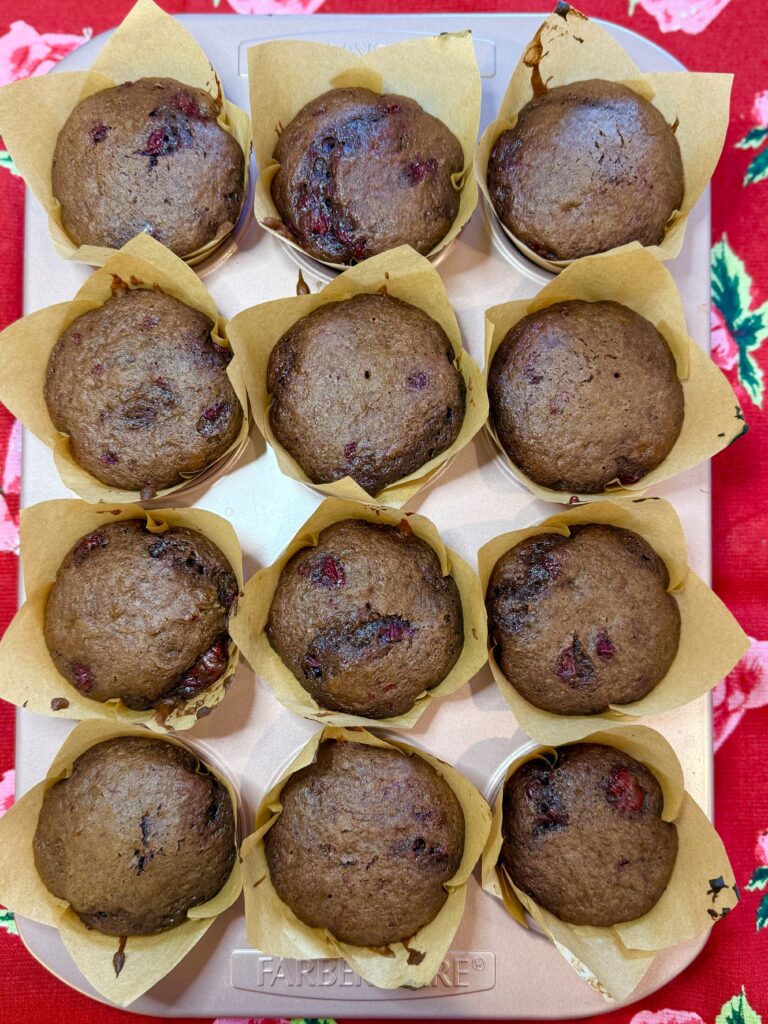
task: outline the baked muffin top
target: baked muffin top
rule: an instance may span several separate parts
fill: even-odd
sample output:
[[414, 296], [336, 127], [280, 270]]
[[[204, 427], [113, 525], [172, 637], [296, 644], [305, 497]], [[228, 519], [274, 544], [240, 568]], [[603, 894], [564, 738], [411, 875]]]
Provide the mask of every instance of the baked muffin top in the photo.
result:
[[554, 766], [541, 757], [524, 763], [506, 782], [503, 801], [503, 841], [501, 863], [516, 886], [561, 920], [579, 925], [608, 926], [643, 916], [657, 903], [670, 880], [677, 856], [678, 838], [675, 824], [662, 820], [663, 793], [653, 773], [644, 765], [614, 747], [585, 743], [559, 748]]
[[168, 78], [144, 78], [97, 92], [81, 101], [73, 110], [58, 135], [52, 167], [52, 192], [60, 204], [64, 228], [75, 244], [119, 248], [141, 232], [147, 232], [179, 256], [187, 256], [235, 227], [244, 201], [244, 155], [238, 141], [217, 124], [222, 104], [207, 92]]
[[448, 232], [459, 210], [459, 192], [451, 180], [464, 169], [462, 146], [445, 124], [424, 111], [415, 100], [395, 95], [379, 95], [362, 87], [333, 89], [308, 103], [280, 133], [273, 157], [281, 165], [272, 183], [272, 198], [289, 232], [304, 250], [319, 260], [345, 264], [356, 262], [406, 243], [423, 255], [428, 254]]
[[303, 922], [313, 927], [325, 927], [340, 941], [360, 946], [380, 947], [408, 939], [436, 916], [449, 896], [444, 885], [458, 870], [464, 849], [464, 819], [461, 805], [445, 779], [420, 756], [348, 742], [326, 741], [320, 745], [316, 762], [292, 776], [281, 791], [282, 812], [266, 835], [265, 846], [271, 880], [278, 895]]
[[560, 491], [599, 493], [615, 480], [624, 485], [638, 482], [666, 458], [678, 438], [684, 419], [684, 397], [673, 356], [664, 338], [649, 321], [619, 302], [571, 300], [556, 303], [522, 318], [505, 336], [492, 360], [488, 381], [491, 415], [497, 437], [513, 463], [537, 484]]
[[45, 794], [34, 839], [35, 865], [50, 893], [69, 902], [86, 927], [107, 935], [124, 936], [155, 934], [185, 922], [188, 909], [212, 899], [226, 883], [236, 859], [235, 813], [227, 789], [188, 751], [160, 739], [122, 736], [92, 746], [74, 762], [71, 776], [56, 783]]
[[548, 260], [570, 260], [605, 251], [635, 241], [648, 246], [661, 243], [669, 218], [683, 204], [684, 180], [682, 160], [676, 136], [658, 109], [627, 87], [614, 82], [592, 79], [550, 89], [528, 102], [519, 113], [515, 127], [502, 133], [494, 145], [488, 165], [488, 188], [495, 210], [506, 227], [532, 250]]
[[371, 495], [410, 474], [451, 446], [460, 432], [465, 410], [465, 389], [449, 339], [438, 323], [420, 309], [386, 294], [359, 294], [347, 300], [325, 304], [296, 322], [278, 341], [269, 358], [267, 387], [271, 397], [269, 420], [275, 437], [314, 483], [327, 483], [349, 475]]
[[321, 532], [316, 546], [302, 549], [293, 556], [282, 571], [272, 602], [266, 629], [270, 643], [301, 684], [321, 706], [331, 710], [373, 718], [388, 718], [407, 712], [421, 693], [441, 683], [456, 663], [463, 647], [463, 617], [459, 591], [452, 576], [444, 576], [435, 550], [408, 530], [351, 519], [333, 524]]
[[142, 519], [108, 523], [78, 540], [63, 561], [46, 603], [44, 628], [47, 647], [59, 672], [86, 697], [102, 702], [119, 697], [132, 710], [146, 710], [164, 702], [172, 705], [198, 696], [224, 673], [228, 663], [228, 616], [237, 596], [238, 584], [232, 568], [219, 548], [199, 531], [174, 526], [161, 533], [150, 533]]
[[560, 715], [595, 714], [607, 710], [610, 704], [629, 704], [647, 695], [667, 673], [677, 653], [680, 633], [680, 612], [676, 601], [667, 591], [670, 577], [663, 561], [644, 539], [632, 531], [601, 524], [572, 525], [570, 538], [552, 532], [531, 536], [505, 553], [494, 566], [486, 594], [490, 636], [501, 671], [524, 698], [538, 708]]
[[133, 289], [114, 296], [101, 306], [78, 317], [58, 340], [50, 356], [45, 379], [45, 400], [55, 428], [70, 437], [71, 453], [76, 462], [103, 483], [114, 487], [143, 491], [142, 498], [151, 498], [156, 491], [179, 484], [211, 465], [230, 448], [241, 428], [243, 411], [226, 371], [233, 353], [212, 341], [212, 323], [205, 315], [170, 296], [148, 289]]

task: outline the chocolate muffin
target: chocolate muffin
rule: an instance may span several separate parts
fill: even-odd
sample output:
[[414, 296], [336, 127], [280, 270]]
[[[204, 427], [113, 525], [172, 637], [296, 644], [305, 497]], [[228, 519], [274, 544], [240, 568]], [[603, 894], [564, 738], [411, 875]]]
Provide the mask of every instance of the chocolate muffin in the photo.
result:
[[326, 483], [350, 476], [371, 495], [407, 476], [450, 447], [460, 433], [465, 411], [465, 388], [450, 341], [440, 325], [420, 309], [385, 294], [361, 294], [344, 301], [328, 303], [297, 321], [278, 341], [269, 358], [267, 386], [272, 400], [268, 418], [274, 435], [314, 483]]
[[64, 559], [46, 603], [44, 629], [46, 644], [58, 671], [83, 694], [101, 703], [119, 697], [128, 708], [142, 711], [162, 704], [172, 706], [200, 695], [222, 675], [228, 665], [228, 616], [238, 594], [238, 584], [229, 562], [214, 543], [195, 530], [174, 526], [161, 533], [150, 533], [142, 519], [108, 523], [80, 539]]
[[670, 880], [677, 856], [678, 838], [675, 824], [662, 820], [663, 792], [653, 773], [644, 765], [616, 748], [583, 742], [558, 749], [555, 763], [541, 757], [524, 763], [511, 777], [504, 788], [501, 863], [514, 884], [561, 920], [578, 925], [608, 926], [643, 916], [658, 902]]
[[226, 371], [233, 353], [212, 341], [212, 323], [204, 314], [163, 293], [138, 288], [117, 294], [102, 306], [78, 317], [56, 342], [47, 366], [44, 395], [55, 428], [70, 437], [72, 457], [79, 465], [108, 486], [142, 491], [142, 498], [151, 498], [158, 490], [174, 486], [205, 469], [225, 453], [239, 434], [244, 413]]
[[93, 746], [75, 760], [71, 776], [56, 783], [45, 794], [34, 839], [35, 865], [44, 884], [54, 896], [68, 901], [86, 927], [107, 935], [124, 937], [160, 933], [185, 922], [188, 909], [213, 899], [227, 881], [235, 862], [236, 842], [234, 811], [227, 789], [189, 752], [158, 738], [118, 737]]
[[534, 706], [559, 715], [597, 714], [606, 711], [611, 704], [629, 704], [646, 696], [666, 675], [676, 655], [680, 636], [680, 612], [676, 601], [667, 591], [670, 579], [664, 562], [644, 539], [632, 531], [602, 524], [572, 525], [570, 537], [548, 532], [529, 537], [504, 554], [495, 565], [486, 595], [490, 637], [500, 669], [518, 692]]
[[463, 645], [463, 615], [459, 592], [453, 577], [443, 575], [436, 551], [408, 530], [351, 519], [332, 524], [320, 533], [317, 546], [302, 549], [293, 556], [282, 571], [271, 605], [266, 630], [271, 645], [301, 684], [321, 706], [330, 710], [372, 718], [388, 718], [407, 712], [420, 694], [440, 684], [459, 659]]
[[491, 416], [497, 437], [513, 463], [537, 484], [560, 491], [599, 493], [615, 480], [624, 485], [638, 482], [666, 458], [678, 438], [684, 419], [684, 396], [672, 354], [663, 336], [645, 318], [617, 302], [570, 300], [553, 304], [523, 318], [507, 333], [492, 359], [488, 382]]
[[327, 928], [338, 940], [354, 945], [380, 947], [407, 940], [435, 918], [449, 896], [444, 885], [458, 870], [464, 850], [464, 819], [461, 805], [445, 779], [422, 758], [393, 750], [346, 742], [328, 741], [321, 743], [315, 763], [291, 776], [281, 793], [282, 812], [266, 835], [265, 846], [271, 881], [280, 899], [308, 926]]
[[495, 210], [506, 227], [532, 250], [548, 260], [570, 260], [605, 251], [635, 241], [648, 246], [662, 242], [668, 220], [683, 202], [684, 176], [680, 149], [673, 130], [656, 107], [627, 87], [614, 82], [592, 79], [550, 89], [528, 102], [519, 113], [515, 127], [502, 133], [494, 145], [488, 164], [488, 188]]
[[406, 243], [425, 256], [446, 236], [459, 210], [459, 193], [451, 178], [464, 170], [462, 146], [445, 124], [424, 111], [415, 100], [395, 95], [379, 95], [362, 87], [333, 89], [306, 104], [280, 133], [273, 157], [281, 165], [271, 184], [272, 198], [289, 233], [306, 252], [320, 260], [347, 265]]
[[222, 103], [206, 92], [169, 78], [144, 78], [98, 92], [82, 100], [73, 110], [58, 135], [52, 166], [52, 193], [61, 205], [62, 226], [75, 244], [119, 248], [141, 232], [147, 232], [182, 258], [233, 229], [243, 205], [245, 157], [238, 141], [217, 123]]

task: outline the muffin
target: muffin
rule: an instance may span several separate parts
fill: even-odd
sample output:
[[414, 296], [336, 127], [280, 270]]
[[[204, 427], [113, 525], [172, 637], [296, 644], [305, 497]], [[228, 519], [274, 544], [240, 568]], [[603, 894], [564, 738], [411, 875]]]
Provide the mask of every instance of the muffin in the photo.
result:
[[543, 258], [550, 260], [573, 260], [637, 241], [646, 246], [660, 244], [670, 217], [681, 205], [685, 186], [681, 152], [673, 130], [656, 107], [627, 87], [614, 82], [592, 79], [550, 89], [523, 106], [514, 127], [502, 133], [492, 149], [487, 172], [489, 193], [498, 216], [510, 232]]
[[676, 825], [662, 820], [663, 796], [659, 782], [646, 766], [614, 747], [584, 743], [558, 749], [554, 764], [540, 757], [525, 763], [509, 779], [504, 788], [501, 863], [516, 886], [561, 920], [577, 925], [608, 926], [640, 917], [652, 909], [663, 893], [671, 877], [677, 855], [678, 839]]
[[316, 762], [292, 776], [281, 791], [282, 811], [265, 837], [265, 848], [271, 881], [279, 897], [305, 925], [326, 928], [340, 941], [359, 946], [381, 947], [407, 940], [436, 917], [448, 897], [444, 884], [458, 871], [464, 846], [464, 819], [461, 805], [449, 785], [431, 765], [416, 755], [408, 756], [398, 751], [347, 742], [328, 741], [320, 744]]
[[486, 593], [490, 637], [500, 669], [517, 691], [532, 705], [558, 715], [598, 714], [615, 704], [629, 704], [646, 696], [666, 675], [676, 655], [680, 636], [680, 612], [676, 601], [667, 591], [670, 579], [665, 564], [649, 544], [636, 533], [606, 524], [571, 525], [569, 538], [552, 532], [531, 536], [505, 553], [494, 566]]
[[95, 745], [75, 760], [70, 777], [57, 782], [44, 796], [33, 844], [36, 868], [44, 884], [55, 897], [68, 901], [86, 927], [107, 935], [122, 937], [155, 934], [185, 922], [188, 909], [211, 900], [226, 883], [236, 860], [235, 813], [227, 790], [190, 752], [157, 738], [118, 737]]
[[456, 663], [463, 648], [463, 613], [458, 589], [452, 576], [443, 576], [438, 556], [426, 542], [399, 528], [350, 519], [332, 524], [320, 533], [317, 546], [304, 548], [295, 554], [283, 569], [270, 608], [266, 631], [269, 642], [303, 687], [325, 709], [372, 718], [389, 718], [408, 712], [418, 695], [440, 684]]
[[238, 593], [237, 579], [227, 559], [214, 543], [195, 530], [174, 526], [161, 533], [150, 533], [142, 519], [108, 523], [80, 539], [63, 560], [45, 607], [44, 630], [46, 644], [57, 670], [86, 697], [101, 702], [120, 698], [129, 709], [144, 710], [163, 704], [171, 706], [199, 696], [223, 674], [228, 664], [228, 617]]
[[233, 229], [243, 205], [245, 157], [238, 141], [218, 124], [222, 100], [170, 78], [144, 78], [97, 92], [78, 103], [59, 132], [53, 158], [51, 191], [61, 207], [62, 226], [75, 244], [119, 248], [135, 236], [145, 231], [183, 258]]
[[415, 100], [395, 95], [379, 95], [362, 87], [334, 89], [307, 103], [281, 132], [272, 158], [281, 165], [271, 184], [272, 199], [290, 235], [310, 255], [323, 261], [348, 265], [406, 243], [425, 256], [445, 237], [459, 211], [459, 193], [451, 178], [463, 171], [464, 160], [461, 144], [444, 123], [424, 111]]
[[328, 483], [350, 475], [371, 496], [410, 474], [451, 446], [460, 433], [465, 411], [465, 385], [454, 363], [455, 353], [442, 327], [422, 310], [385, 294], [359, 294], [347, 300], [325, 304], [296, 322], [278, 341], [269, 358], [267, 385], [271, 400], [269, 422], [275, 437], [314, 483]]
[[55, 429], [69, 435], [73, 460], [104, 484], [114, 487], [142, 491], [142, 498], [150, 498], [159, 490], [182, 483], [220, 458], [236, 440], [242, 424], [243, 411], [226, 370], [232, 356], [231, 351], [213, 342], [211, 335], [212, 322], [202, 313], [165, 294], [147, 289], [127, 290], [74, 320], [54, 346], [47, 366], [44, 396]]
[[614, 480], [624, 485], [638, 482], [666, 458], [678, 438], [684, 419], [684, 397], [673, 356], [664, 338], [651, 323], [632, 310], [615, 302], [570, 300], [553, 304], [521, 319], [504, 337], [492, 360], [488, 380], [491, 417], [498, 440], [514, 464], [535, 483], [561, 492], [600, 493]]

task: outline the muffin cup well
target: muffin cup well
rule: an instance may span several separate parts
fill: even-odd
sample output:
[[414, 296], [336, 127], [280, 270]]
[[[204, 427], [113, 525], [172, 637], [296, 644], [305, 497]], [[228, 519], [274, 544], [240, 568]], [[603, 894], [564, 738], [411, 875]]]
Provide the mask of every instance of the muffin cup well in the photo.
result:
[[[489, 835], [491, 819], [490, 808], [475, 787], [454, 768], [426, 752], [400, 742], [387, 741], [360, 728], [348, 729], [326, 727], [311, 738], [265, 797], [257, 814], [254, 831], [241, 846], [247, 937], [250, 944], [267, 955], [304, 959], [343, 958], [358, 975], [379, 988], [423, 987], [435, 976], [457, 930], [463, 914], [467, 883]], [[436, 917], [407, 940], [381, 948], [354, 946], [337, 940], [327, 929], [305, 925], [278, 896], [271, 881], [265, 852], [264, 837], [281, 813], [280, 792], [291, 775], [314, 762], [319, 744], [329, 740], [352, 742], [382, 748], [395, 748], [408, 755], [421, 757], [442, 775], [461, 804], [465, 822], [465, 845], [461, 863], [455, 875], [444, 884], [449, 896]]]
[[[430, 702], [453, 693], [467, 682], [484, 666], [487, 659], [486, 648], [487, 622], [483, 600], [477, 577], [472, 568], [455, 553], [446, 549], [434, 525], [421, 515], [401, 513], [375, 506], [365, 506], [349, 501], [326, 499], [307, 522], [303, 525], [276, 561], [253, 576], [246, 585], [230, 628], [233, 638], [259, 677], [266, 681], [279, 701], [296, 714], [328, 725], [343, 726], [360, 725], [385, 728], [409, 728], [414, 726]], [[429, 545], [438, 556], [443, 574], [453, 577], [459, 591], [464, 619], [464, 643], [460, 657], [445, 679], [432, 689], [421, 693], [410, 710], [396, 717], [372, 719], [325, 709], [309, 694], [271, 646], [266, 633], [266, 626], [271, 605], [281, 574], [290, 558], [303, 548], [316, 545], [320, 532], [332, 524], [349, 518], [394, 526], [414, 535]]]
[[[44, 308], [20, 319], [0, 333], [0, 401], [36, 436], [53, 451], [57, 468], [65, 485], [81, 497], [92, 502], [128, 502], [141, 500], [141, 493], [113, 487], [100, 481], [77, 463], [71, 453], [69, 436], [58, 431], [52, 421], [43, 394], [49, 358], [59, 338], [76, 319], [90, 310], [99, 308], [116, 294], [132, 288], [150, 288], [168, 295], [203, 313], [213, 322], [212, 340], [229, 348], [225, 320], [220, 316], [210, 295], [195, 272], [169, 250], [147, 235], [139, 235], [111, 255], [103, 267], [87, 279], [73, 300]], [[151, 500], [173, 495], [211, 473], [213, 468], [227, 460], [245, 443], [249, 428], [248, 400], [239, 361], [235, 355], [227, 368], [227, 373], [243, 410], [243, 421], [239, 434], [227, 451], [214, 462], [175, 486], [159, 490]]]
[[569, 527], [577, 524], [600, 523], [631, 530], [641, 536], [663, 559], [669, 574], [668, 591], [678, 605], [681, 622], [679, 647], [668, 672], [652, 691], [639, 701], [623, 705], [611, 705], [610, 710], [596, 715], [559, 715], [537, 708], [522, 696], [502, 671], [491, 647], [489, 657], [492, 674], [522, 728], [537, 742], [555, 744], [575, 741], [598, 728], [606, 729], [628, 724], [641, 716], [661, 714], [684, 705], [708, 692], [729, 672], [749, 647], [749, 639], [724, 604], [689, 567], [682, 525], [672, 505], [660, 499], [649, 498], [620, 502], [604, 501], [564, 510], [534, 526], [499, 536], [480, 549], [478, 559], [481, 584], [484, 595], [496, 563], [508, 551], [529, 537], [547, 533], [570, 536]]
[[[60, 204], [53, 194], [51, 175], [54, 152], [59, 133], [74, 108], [87, 97], [124, 82], [146, 77], [169, 77], [191, 87], [203, 89], [221, 102], [218, 124], [238, 142], [244, 154], [243, 192], [246, 196], [251, 137], [250, 119], [248, 113], [224, 99], [220, 80], [194, 37], [174, 18], [164, 12], [151, 0], [138, 1], [104, 46], [88, 71], [62, 72], [18, 81], [0, 88], [0, 133], [21, 175], [47, 214], [51, 239], [60, 256], [100, 267], [118, 250], [106, 246], [76, 245], [63, 227]], [[193, 266], [209, 256], [235, 228], [235, 224], [222, 226], [214, 239], [183, 258]]]
[[543, 747], [515, 758], [507, 769], [494, 804], [490, 836], [482, 856], [482, 886], [487, 892], [503, 900], [510, 917], [527, 928], [526, 914], [555, 945], [575, 971], [608, 999], [625, 1000], [638, 984], [659, 951], [699, 937], [737, 905], [738, 897], [734, 875], [721, 839], [703, 811], [684, 788], [683, 771], [672, 747], [659, 733], [642, 726], [622, 726], [607, 732], [595, 732], [582, 740], [614, 747], [643, 763], [655, 774], [664, 794], [663, 820], [674, 822], [679, 836], [677, 858], [668, 886], [652, 910], [637, 919], [608, 927], [573, 925], [560, 920], [515, 886], [499, 862], [502, 841], [503, 792], [506, 782], [523, 763], [540, 756], [557, 757], [554, 749]]
[[[240, 361], [255, 422], [273, 450], [280, 470], [288, 476], [333, 497], [400, 508], [423, 486], [431, 481], [446, 462], [461, 450], [481, 428], [488, 414], [488, 400], [481, 372], [469, 353], [463, 349], [460, 330], [440, 276], [427, 260], [407, 245], [369, 259], [347, 270], [317, 293], [270, 301], [247, 309], [235, 316], [228, 325], [227, 334], [236, 356]], [[270, 396], [267, 389], [267, 370], [271, 352], [283, 334], [299, 320], [323, 305], [348, 299], [359, 294], [374, 294], [382, 292], [421, 309], [440, 325], [448, 337], [455, 353], [455, 363], [466, 386], [465, 415], [459, 435], [450, 447], [401, 480], [387, 486], [375, 496], [369, 494], [350, 477], [323, 484], [314, 484], [274, 436], [269, 421]]]
[[723, 147], [729, 118], [729, 100], [733, 76], [729, 74], [678, 72], [642, 73], [623, 48], [605, 29], [565, 3], [559, 3], [555, 12], [544, 21], [524, 51], [510, 81], [496, 119], [487, 127], [478, 144], [475, 157], [475, 171], [478, 183], [489, 209], [513, 244], [537, 264], [556, 273], [576, 260], [549, 261], [535, 253], [515, 236], [501, 221], [494, 209], [487, 182], [487, 166], [493, 148], [501, 133], [515, 126], [519, 112], [534, 96], [534, 82], [539, 91], [593, 78], [617, 82], [631, 89], [657, 107], [674, 130], [681, 152], [684, 175], [684, 193], [681, 208], [671, 215], [661, 244], [646, 247], [655, 258], [663, 260], [674, 258], [680, 252], [688, 216], [709, 182]]
[[680, 434], [665, 459], [637, 483], [621, 485], [618, 480], [610, 482], [603, 493], [588, 494], [559, 491], [537, 484], [512, 462], [499, 441], [489, 414], [488, 429], [498, 448], [500, 456], [518, 480], [538, 498], [545, 501], [567, 503], [594, 501], [604, 497], [635, 497], [662, 482], [710, 458], [730, 444], [746, 430], [742, 411], [727, 379], [710, 358], [688, 335], [682, 301], [672, 276], [646, 248], [634, 243], [622, 249], [576, 261], [548, 284], [533, 298], [505, 303], [488, 309], [485, 316], [485, 376], [486, 387], [493, 357], [509, 330], [524, 317], [559, 302], [574, 300], [617, 302], [633, 310], [651, 323], [665, 339], [674, 357], [684, 396], [684, 418]]
[[[280, 166], [272, 157], [280, 130], [289, 124], [307, 103], [334, 88], [363, 87], [378, 94], [393, 93], [416, 100], [426, 112], [441, 120], [460, 142], [464, 156], [464, 170], [454, 177], [454, 187], [461, 192], [459, 211], [447, 234], [428, 254], [431, 258], [449, 245], [458, 235], [478, 205], [473, 156], [480, 120], [481, 82], [470, 31], [415, 38], [373, 49], [362, 56], [341, 47], [313, 41], [275, 40], [248, 49], [249, 82], [254, 154], [259, 174], [255, 187], [254, 214], [261, 227], [295, 249], [303, 251], [284, 224], [271, 196], [271, 184]], [[344, 270], [346, 265], [320, 260], [335, 269]]]
[[196, 509], [168, 509], [147, 511], [136, 505], [89, 505], [82, 501], [62, 499], [43, 502], [21, 512], [21, 556], [26, 598], [0, 641], [0, 698], [39, 714], [60, 718], [95, 719], [129, 725], [143, 725], [155, 732], [187, 730], [224, 699], [239, 661], [239, 650], [235, 643], [230, 644], [228, 664], [222, 677], [196, 697], [166, 709], [130, 710], [119, 698], [103, 702], [88, 698], [59, 673], [49, 653], [44, 634], [45, 608], [59, 567], [74, 544], [84, 535], [107, 524], [130, 519], [146, 520], [147, 530], [160, 535], [169, 527], [185, 527], [198, 531], [216, 544], [228, 560], [236, 577], [239, 591], [243, 588], [242, 554], [237, 536], [229, 522], [210, 512]]
[[[214, 899], [189, 909], [186, 922], [166, 932], [153, 935], [129, 937], [123, 947], [121, 939], [87, 929], [68, 902], [51, 895], [39, 875], [34, 862], [33, 841], [45, 793], [58, 781], [69, 776], [75, 759], [95, 744], [120, 736], [147, 738], [151, 736], [146, 729], [101, 721], [79, 723], [63, 744], [43, 781], [26, 793], [0, 820], [0, 901], [19, 915], [57, 929], [68, 952], [88, 983], [103, 997], [120, 1006], [127, 1006], [168, 974], [202, 937], [218, 915], [234, 904], [242, 889], [241, 868], [237, 856], [229, 878]], [[235, 814], [235, 837], [237, 833], [237, 795], [228, 779], [209, 766], [204, 766], [225, 786], [230, 796]], [[194, 753], [189, 747], [173, 739], [154, 737], [159, 742], [168, 742]], [[124, 962], [118, 975], [114, 956], [123, 948]]]

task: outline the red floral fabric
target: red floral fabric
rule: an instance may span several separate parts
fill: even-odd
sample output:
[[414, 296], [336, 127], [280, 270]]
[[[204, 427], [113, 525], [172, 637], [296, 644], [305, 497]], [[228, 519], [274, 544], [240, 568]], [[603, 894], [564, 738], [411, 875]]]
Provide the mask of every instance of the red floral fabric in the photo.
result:
[[[714, 693], [716, 823], [728, 849], [742, 892], [741, 906], [716, 927], [702, 955], [677, 979], [639, 1005], [594, 1018], [607, 1024], [756, 1024], [768, 1013], [768, 583], [768, 421], [765, 408], [765, 372], [768, 365], [768, 255], [761, 229], [768, 221], [768, 48], [763, 44], [765, 0], [581, 0], [585, 13], [625, 25], [664, 46], [693, 70], [735, 71], [730, 125], [723, 155], [713, 181], [712, 258], [712, 354], [737, 389], [750, 430], [744, 438], [714, 460], [712, 485], [714, 587], [754, 639], [750, 652]], [[9, 0], [0, 14], [0, 84], [45, 71], [89, 37], [117, 24], [132, 6], [132, 0]], [[58, 1024], [82, 1020], [102, 1024], [130, 1020], [128, 1014], [95, 1003], [66, 988], [28, 955], [16, 934], [12, 915], [0, 908], [0, 1022], [24, 1019], [31, 1024]], [[8, 413], [0, 407], [0, 633], [16, 608], [18, 542], [20, 430]], [[23, 185], [0, 143], [0, 329], [21, 315], [23, 224]], [[268, 13], [398, 13], [435, 10], [428, 0], [160, 0], [171, 13], [263, 14]], [[0, 702], [0, 814], [13, 800], [13, 709]], [[440, 0], [442, 11], [529, 11], [548, 6], [531, 0]]]

